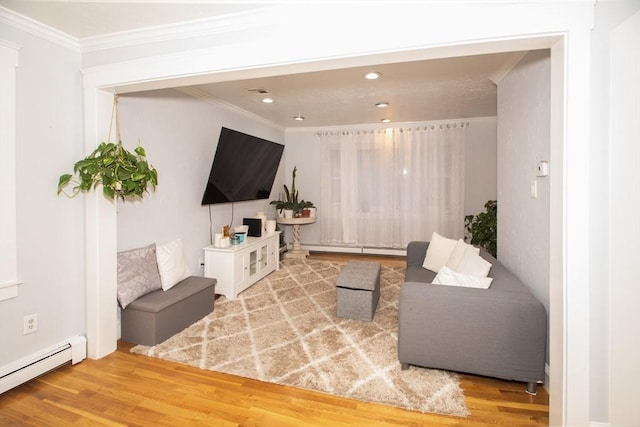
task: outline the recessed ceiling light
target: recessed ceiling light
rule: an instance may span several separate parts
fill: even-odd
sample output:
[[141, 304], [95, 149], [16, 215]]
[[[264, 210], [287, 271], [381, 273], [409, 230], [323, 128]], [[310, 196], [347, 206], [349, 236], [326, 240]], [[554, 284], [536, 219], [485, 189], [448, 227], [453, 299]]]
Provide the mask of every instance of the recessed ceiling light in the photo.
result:
[[365, 77], [366, 79], [373, 80], [377, 79], [382, 76], [382, 74], [378, 72], [370, 72], [365, 75]]
[[379, 102], [374, 105], [379, 108], [384, 108], [390, 105], [389, 104], [388, 102]]
[[295, 116], [292, 118], [297, 121], [303, 121], [305, 118], [303, 116], [299, 115]]
[[391, 120], [387, 118], [383, 118], [382, 120], [381, 118], [381, 122], [386, 123], [390, 122]]
[[267, 97], [262, 99], [262, 102], [265, 103], [269, 104], [274, 102], [272, 98], [269, 98]]

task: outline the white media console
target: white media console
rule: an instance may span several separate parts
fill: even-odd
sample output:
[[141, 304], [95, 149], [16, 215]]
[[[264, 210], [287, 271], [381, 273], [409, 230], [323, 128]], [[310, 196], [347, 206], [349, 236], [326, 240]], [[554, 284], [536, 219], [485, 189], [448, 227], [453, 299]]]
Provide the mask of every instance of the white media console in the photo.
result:
[[279, 269], [279, 240], [280, 230], [270, 234], [265, 234], [261, 237], [246, 237], [244, 242], [226, 247], [208, 246], [204, 248], [204, 276], [217, 279], [215, 293], [224, 295], [227, 299], [235, 299], [239, 293], [246, 289], [271, 272]]

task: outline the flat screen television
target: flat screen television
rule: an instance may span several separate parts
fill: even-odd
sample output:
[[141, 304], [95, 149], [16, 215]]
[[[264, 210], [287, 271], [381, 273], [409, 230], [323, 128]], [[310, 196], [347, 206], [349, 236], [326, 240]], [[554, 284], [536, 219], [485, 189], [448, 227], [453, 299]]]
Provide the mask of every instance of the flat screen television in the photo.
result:
[[282, 155], [285, 146], [270, 141], [230, 129], [222, 127], [217, 147], [201, 204], [205, 205], [264, 199], [269, 197]]

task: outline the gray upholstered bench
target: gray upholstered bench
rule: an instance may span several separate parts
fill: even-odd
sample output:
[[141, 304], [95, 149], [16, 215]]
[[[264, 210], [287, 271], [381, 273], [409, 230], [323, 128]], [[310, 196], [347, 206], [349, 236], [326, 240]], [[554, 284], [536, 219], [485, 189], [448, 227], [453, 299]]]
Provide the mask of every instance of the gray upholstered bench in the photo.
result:
[[343, 268], [339, 274], [336, 282], [337, 290], [337, 317], [370, 321], [373, 319], [380, 295], [380, 266], [377, 262], [367, 261], [349, 261]]
[[130, 303], [122, 312], [121, 319], [122, 333], [122, 340], [132, 343], [146, 345], [155, 345], [165, 340], [204, 317], [213, 311], [214, 305], [216, 279], [194, 276], [190, 276], [166, 291], [160, 289], [147, 294]]

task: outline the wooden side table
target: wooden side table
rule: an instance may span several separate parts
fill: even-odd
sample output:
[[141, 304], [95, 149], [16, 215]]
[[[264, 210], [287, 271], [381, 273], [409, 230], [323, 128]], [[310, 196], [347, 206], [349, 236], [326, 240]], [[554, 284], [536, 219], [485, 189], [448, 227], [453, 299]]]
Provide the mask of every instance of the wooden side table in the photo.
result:
[[291, 225], [293, 234], [293, 249], [285, 253], [284, 256], [286, 258], [306, 258], [310, 253], [306, 250], [302, 250], [300, 244], [300, 226], [315, 223], [318, 218], [312, 217], [314, 218], [309, 217], [291, 218], [278, 217], [276, 220], [278, 224], [287, 225]]

